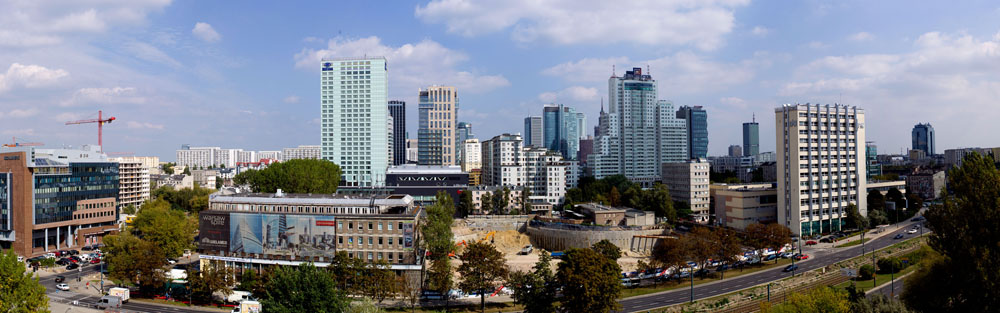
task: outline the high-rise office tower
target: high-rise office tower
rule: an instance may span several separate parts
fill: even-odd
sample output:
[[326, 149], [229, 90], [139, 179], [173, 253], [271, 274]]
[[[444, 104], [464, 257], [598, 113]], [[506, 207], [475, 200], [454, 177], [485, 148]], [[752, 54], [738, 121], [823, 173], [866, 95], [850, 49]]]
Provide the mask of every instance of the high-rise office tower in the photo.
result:
[[916, 124], [912, 130], [912, 149], [917, 150], [921, 150], [925, 152], [927, 156], [932, 156], [935, 152], [935, 136], [933, 127], [928, 123], [924, 124]]
[[873, 141], [869, 141], [865, 143], [867, 171], [866, 179], [869, 181], [873, 181], [872, 177], [882, 175], [882, 169], [881, 165], [878, 161], [878, 154], [877, 145]]
[[775, 110], [778, 189], [778, 222], [790, 228], [794, 234], [809, 235], [840, 230], [847, 217], [848, 204], [855, 204], [863, 216], [867, 216], [866, 195], [866, 160], [864, 147], [865, 139], [865, 117], [863, 109], [841, 105], [787, 104]]
[[456, 129], [456, 163], [461, 164], [463, 159], [462, 158], [463, 153], [464, 155], [465, 149], [464, 144], [466, 140], [476, 138], [472, 131], [472, 124], [465, 122], [458, 122]]
[[759, 124], [755, 120], [755, 116], [754, 116], [751, 123], [743, 123], [743, 156], [754, 156], [760, 153], [759, 148]]
[[642, 68], [634, 68], [621, 77], [613, 76], [609, 78], [609, 95], [608, 112], [602, 110], [597, 131], [598, 135], [594, 141], [594, 150], [587, 161], [589, 169], [597, 179], [614, 175], [622, 175], [647, 187], [660, 180], [661, 163], [686, 161], [688, 154], [685, 120], [676, 119], [672, 103], [657, 99], [657, 83], [650, 75], [642, 73]]
[[406, 152], [405, 137], [406, 127], [405, 116], [406, 118], [405, 109], [406, 106], [405, 101], [399, 100], [390, 100], [388, 103], [388, 109], [393, 122], [392, 151], [393, 160], [392, 164], [395, 165], [406, 164]]
[[743, 152], [741, 146], [739, 145], [730, 145], [728, 148], [728, 155], [731, 157], [738, 157], [742, 156]]
[[558, 151], [567, 160], [576, 160], [579, 149], [579, 140], [586, 137], [585, 134], [586, 129], [585, 116], [573, 108], [565, 106], [561, 104], [546, 104], [543, 110], [543, 146], [553, 151]]
[[456, 142], [457, 114], [459, 106], [459, 101], [456, 88], [447, 86], [432, 86], [424, 90], [419, 91], [418, 164], [425, 165], [457, 165], [456, 151], [458, 146]]
[[707, 113], [702, 106], [682, 106], [677, 112], [677, 118], [685, 119], [687, 121], [688, 143], [689, 158], [693, 159], [700, 158], [707, 158], [708, 152], [708, 145], [709, 141], [708, 136], [707, 117]]
[[342, 183], [348, 186], [371, 186], [384, 184], [386, 171], [389, 165], [389, 147], [387, 95], [387, 66], [385, 57], [352, 58], [325, 59], [321, 61], [321, 157], [338, 164], [342, 171]]
[[524, 119], [524, 142], [526, 146], [539, 147], [544, 147], [543, 141], [544, 139], [543, 132], [543, 120], [541, 116], [529, 116]]

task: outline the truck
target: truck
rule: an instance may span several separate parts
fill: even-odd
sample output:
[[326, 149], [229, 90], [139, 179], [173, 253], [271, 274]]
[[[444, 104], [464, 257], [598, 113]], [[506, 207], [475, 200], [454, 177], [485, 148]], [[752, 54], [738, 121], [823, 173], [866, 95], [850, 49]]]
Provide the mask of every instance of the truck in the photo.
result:
[[111, 295], [102, 296], [95, 304], [95, 307], [103, 310], [120, 308], [122, 301], [119, 297]]
[[239, 303], [239, 305], [234, 308], [230, 313], [257, 313], [261, 312], [261, 304], [257, 301], [247, 300]]
[[108, 296], [114, 296], [119, 298], [122, 303], [127, 303], [130, 298], [130, 293], [129, 289], [125, 288], [117, 287], [113, 287], [108, 290]]
[[532, 253], [533, 251], [533, 246], [529, 244], [522, 248], [518, 254], [521, 255], [527, 255]]

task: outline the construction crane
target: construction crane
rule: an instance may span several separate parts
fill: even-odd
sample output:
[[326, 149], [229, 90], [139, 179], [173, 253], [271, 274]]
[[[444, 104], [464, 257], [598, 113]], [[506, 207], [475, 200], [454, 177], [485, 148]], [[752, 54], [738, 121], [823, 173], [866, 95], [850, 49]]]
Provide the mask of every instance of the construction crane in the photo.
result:
[[98, 111], [98, 119], [90, 119], [66, 122], [66, 125], [82, 124], [91, 123], [98, 123], [98, 144], [100, 148], [101, 153], [103, 153], [103, 145], [102, 138], [103, 124], [110, 123], [116, 119], [115, 117], [109, 117], [106, 119], [103, 118], [102, 111]]
[[1, 146], [6, 147], [12, 147], [31, 146], [40, 146], [44, 145], [43, 143], [39, 142], [17, 142], [17, 141], [16, 137], [12, 137], [12, 143], [10, 144], [4, 144]]

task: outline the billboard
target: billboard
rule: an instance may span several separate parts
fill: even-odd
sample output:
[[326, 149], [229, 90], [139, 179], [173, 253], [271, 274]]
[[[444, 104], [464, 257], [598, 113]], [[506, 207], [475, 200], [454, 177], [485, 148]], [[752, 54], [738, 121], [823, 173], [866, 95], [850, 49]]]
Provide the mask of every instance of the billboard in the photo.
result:
[[199, 217], [199, 239], [198, 243], [200, 249], [226, 251], [229, 249], [230, 232], [229, 217], [229, 213], [223, 212], [211, 212], [203, 211]]
[[403, 233], [403, 244], [404, 250], [408, 251], [413, 250], [414, 246], [414, 225], [412, 221], [404, 221], [402, 225], [403, 225], [402, 229]]
[[229, 251], [236, 252], [275, 255], [304, 256], [317, 256], [332, 257], [334, 253], [335, 239], [335, 217], [329, 216], [247, 213], [231, 213], [229, 222], [230, 232]]

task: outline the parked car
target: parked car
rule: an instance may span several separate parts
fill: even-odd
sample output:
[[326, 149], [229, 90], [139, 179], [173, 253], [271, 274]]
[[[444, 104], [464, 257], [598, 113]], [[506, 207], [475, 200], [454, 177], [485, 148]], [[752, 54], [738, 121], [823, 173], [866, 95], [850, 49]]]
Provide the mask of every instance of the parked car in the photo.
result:
[[61, 275], [58, 276], [57, 275], [54, 281], [57, 283], [61, 283], [65, 281], [65, 277]]
[[793, 264], [786, 266], [783, 271], [786, 272], [790, 272], [798, 269], [798, 265], [794, 264]]
[[67, 265], [73, 263], [67, 258], [61, 258], [56, 261], [55, 262], [56, 265], [60, 265], [62, 266]]
[[710, 272], [708, 269], [704, 269], [704, 268], [695, 272], [695, 276], [698, 277], [703, 277], [711, 273]]
[[900, 239], [904, 238], [904, 235], [901, 233], [893, 237], [893, 239]]
[[764, 258], [764, 261], [771, 261], [777, 258], [778, 257], [777, 254], [771, 254]]
[[102, 260], [99, 258], [94, 258], [90, 260], [90, 264], [97, 264], [101, 263]]
[[75, 250], [70, 250], [68, 251], [70, 255], [78, 255], [79, 253], [79, 251]]
[[805, 243], [807, 246], [810, 245], [814, 245], [818, 244], [817, 242], [813, 240], [808, 240], [810, 241], [806, 241]]
[[834, 238], [831, 236], [827, 236], [829, 237], [824, 237], [819, 240], [819, 242], [826, 243], [832, 243]]
[[797, 260], [804, 260], [809, 258], [809, 256], [805, 254], [799, 254], [794, 258]]
[[914, 228], [915, 229], [911, 229], [906, 232], [909, 234], [914, 234], [918, 232], [918, 230]]
[[77, 256], [72, 256], [68, 258], [72, 263], [79, 263], [83, 260]]
[[716, 271], [719, 272], [721, 272], [729, 269], [730, 267], [730, 266], [726, 264], [723, 264], [716, 267]]
[[66, 270], [74, 270], [79, 268], [79, 265], [74, 263], [73, 263], [66, 266]]
[[63, 283], [61, 283], [56, 285], [56, 288], [63, 291], [69, 291], [70, 289], [70, 288], [67, 284]]
[[93, 249], [93, 247], [91, 245], [87, 245], [81, 248], [84, 251], [92, 251]]

